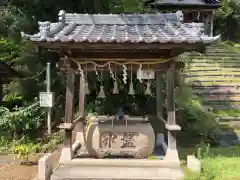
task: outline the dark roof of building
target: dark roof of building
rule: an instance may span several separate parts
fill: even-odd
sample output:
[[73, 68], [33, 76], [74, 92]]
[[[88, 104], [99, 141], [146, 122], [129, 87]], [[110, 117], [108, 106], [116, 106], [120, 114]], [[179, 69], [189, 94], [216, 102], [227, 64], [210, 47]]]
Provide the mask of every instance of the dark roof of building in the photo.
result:
[[210, 43], [218, 39], [220, 37], [210, 37], [203, 34], [203, 23], [182, 23], [183, 17], [181, 12], [162, 14], [96, 14], [92, 15], [88, 14], [75, 14], [65, 13], [64, 11], [60, 11], [59, 16], [59, 21], [54, 23], [48, 22], [39, 22], [39, 32], [33, 35], [29, 35], [22, 33], [22, 36], [26, 37], [34, 42], [85, 42], [94, 43], [98, 42], [105, 43], [178, 43]]
[[0, 0], [0, 6], [4, 6], [6, 1], [7, 0]]
[[159, 9], [177, 9], [175, 10], [184, 9], [203, 9], [201, 10], [208, 9], [216, 9], [220, 7], [221, 6], [220, 1], [221, 0], [145, 0], [145, 5], [149, 5], [151, 7], [156, 7]]

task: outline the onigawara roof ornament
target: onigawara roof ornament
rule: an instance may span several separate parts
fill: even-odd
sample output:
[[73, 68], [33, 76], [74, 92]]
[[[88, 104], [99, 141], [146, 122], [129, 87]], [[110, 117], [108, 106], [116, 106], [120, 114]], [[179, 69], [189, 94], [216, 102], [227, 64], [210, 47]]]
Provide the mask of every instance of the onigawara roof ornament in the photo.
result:
[[22, 33], [22, 36], [27, 38], [33, 42], [37, 43], [40, 42], [60, 42], [64, 43], [75, 42], [81, 43], [85, 42], [90, 43], [163, 43], [211, 43], [219, 39], [220, 35], [214, 37], [204, 34], [204, 23], [184, 23], [182, 12], [159, 14], [161, 13], [151, 14], [85, 14], [67, 13], [62, 10], [59, 13], [59, 22], [39, 22], [39, 32], [32, 35]]

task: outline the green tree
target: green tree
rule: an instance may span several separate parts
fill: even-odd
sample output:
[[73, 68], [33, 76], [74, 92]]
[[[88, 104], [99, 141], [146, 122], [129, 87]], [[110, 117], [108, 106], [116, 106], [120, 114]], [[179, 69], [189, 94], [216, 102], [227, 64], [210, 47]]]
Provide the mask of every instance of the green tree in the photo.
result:
[[220, 8], [216, 11], [216, 15], [215, 28], [217, 33], [221, 33], [223, 40], [238, 41], [240, 40], [240, 5], [239, 1], [235, 0], [222, 0], [221, 3], [221, 8]]

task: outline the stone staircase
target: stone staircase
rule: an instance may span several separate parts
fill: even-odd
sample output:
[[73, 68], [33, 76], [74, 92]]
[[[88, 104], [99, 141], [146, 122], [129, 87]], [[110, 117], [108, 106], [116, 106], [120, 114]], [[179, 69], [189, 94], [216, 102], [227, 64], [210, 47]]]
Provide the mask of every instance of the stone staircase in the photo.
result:
[[190, 62], [191, 62], [185, 75], [185, 80], [191, 84], [193, 88], [195, 93], [200, 96], [206, 106], [215, 111], [219, 116], [221, 120], [240, 120], [240, 54], [235, 51], [227, 45], [223, 44], [217, 44], [211, 46], [207, 48], [207, 53], [204, 55], [200, 55], [196, 53], [189, 54]]
[[213, 45], [207, 48], [207, 53], [204, 55], [200, 55], [196, 53], [193, 53], [188, 56], [190, 62], [185, 74], [184, 74], [186, 82], [188, 82], [192, 87], [194, 91], [202, 100], [205, 106], [216, 113], [218, 117], [220, 125], [223, 125], [222, 131], [221, 133], [222, 139], [220, 143], [224, 146], [230, 146], [233, 144], [240, 143], [240, 76], [240, 53], [238, 53], [229, 46], [222, 43]]

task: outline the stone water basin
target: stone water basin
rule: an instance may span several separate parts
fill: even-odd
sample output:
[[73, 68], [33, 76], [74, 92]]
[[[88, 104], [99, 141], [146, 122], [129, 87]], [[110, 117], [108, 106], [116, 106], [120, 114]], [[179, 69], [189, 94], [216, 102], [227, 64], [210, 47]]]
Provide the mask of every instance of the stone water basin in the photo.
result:
[[87, 128], [86, 132], [87, 148], [89, 153], [93, 156], [99, 158], [103, 158], [110, 155], [119, 156], [130, 156], [136, 158], [144, 158], [152, 154], [154, 150], [155, 146], [155, 136], [154, 131], [150, 123], [145, 119], [141, 117], [129, 118], [128, 122], [124, 121], [117, 120], [111, 119], [111, 117], [105, 118], [107, 117], [95, 117], [91, 121]]

